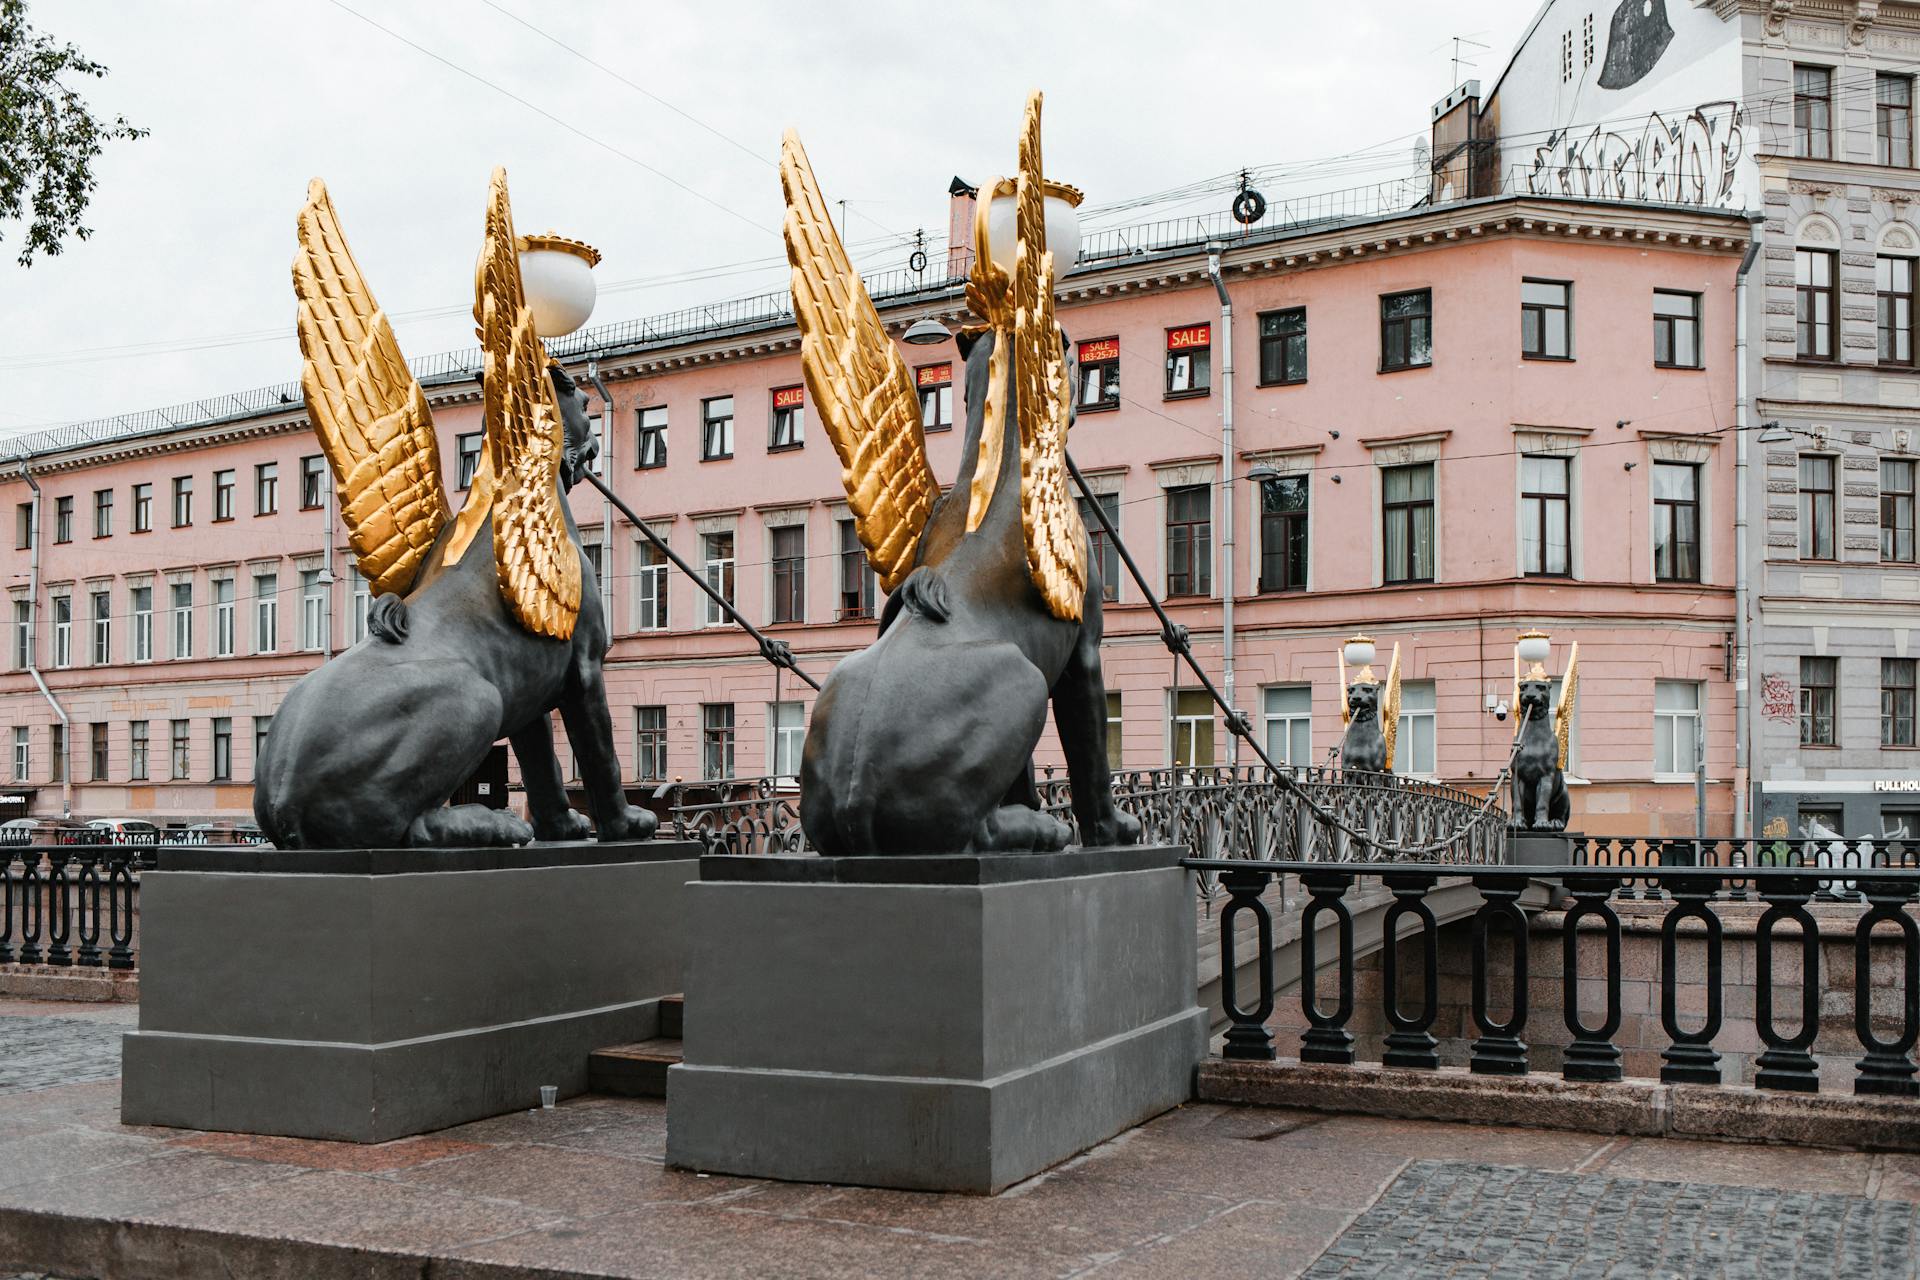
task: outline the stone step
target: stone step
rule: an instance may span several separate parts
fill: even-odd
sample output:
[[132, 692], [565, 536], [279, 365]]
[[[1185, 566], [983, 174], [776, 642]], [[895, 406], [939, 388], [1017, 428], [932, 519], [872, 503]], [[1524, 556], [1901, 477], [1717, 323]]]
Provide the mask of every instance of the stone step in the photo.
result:
[[598, 1049], [589, 1056], [589, 1089], [593, 1092], [633, 1097], [665, 1098], [666, 1094], [667, 1072], [670, 1066], [683, 1060], [682, 1043], [678, 1038], [661, 1038]]
[[659, 1033], [661, 1038], [678, 1039], [683, 1037], [684, 994], [673, 994], [661, 997], [659, 1005]]

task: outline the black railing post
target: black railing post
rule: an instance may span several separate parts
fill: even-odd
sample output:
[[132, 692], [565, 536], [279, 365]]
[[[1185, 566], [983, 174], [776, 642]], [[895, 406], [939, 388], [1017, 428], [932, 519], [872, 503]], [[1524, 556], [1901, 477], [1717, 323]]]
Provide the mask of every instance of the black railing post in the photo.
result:
[[[1221, 875], [1221, 883], [1231, 897], [1221, 916], [1221, 984], [1223, 1009], [1232, 1024], [1226, 1034], [1221, 1056], [1225, 1059], [1271, 1061], [1277, 1057], [1272, 1033], [1265, 1024], [1273, 1014], [1275, 1003], [1272, 916], [1261, 896], [1270, 880], [1266, 871], [1234, 869]], [[1256, 968], [1259, 987], [1258, 1002], [1252, 1010], [1243, 1009], [1238, 1001], [1234, 924], [1239, 911], [1252, 910], [1257, 926]]]
[[[1754, 1082], [1757, 1087], [1815, 1093], [1819, 1086], [1818, 1066], [1810, 1051], [1819, 1031], [1819, 1005], [1820, 943], [1817, 923], [1806, 907], [1818, 881], [1796, 878], [1772, 881], [1762, 887], [1761, 899], [1769, 904], [1757, 923], [1755, 935], [1755, 994], [1757, 1031], [1767, 1047], [1757, 1058]], [[1792, 920], [1801, 927], [1801, 1028], [1790, 1038], [1779, 1034], [1774, 1023], [1773, 931], [1781, 920]]]
[[[1855, 936], [1855, 1030], [1865, 1052], [1856, 1065], [1855, 1093], [1907, 1097], [1920, 1096], [1912, 1052], [1920, 1036], [1920, 926], [1906, 910], [1914, 895], [1912, 883], [1864, 881], [1859, 886], [1870, 908], [1857, 921]], [[1902, 963], [1902, 1013], [1899, 1038], [1893, 1041], [1881, 1041], [1873, 1032], [1871, 949], [1873, 928], [1883, 921], [1898, 926]]]
[[[1511, 880], [1476, 877], [1473, 882], [1485, 899], [1472, 921], [1472, 1015], [1480, 1034], [1471, 1047], [1470, 1071], [1478, 1074], [1525, 1075], [1529, 1068], [1527, 1046], [1521, 1038], [1528, 1015], [1528, 965], [1529, 931], [1527, 915], [1517, 902], [1526, 885]], [[1494, 1022], [1490, 1015], [1489, 932], [1496, 918], [1507, 922], [1512, 946], [1511, 1011], [1505, 1022]]]
[[134, 931], [135, 889], [131, 865], [135, 852], [132, 848], [122, 846], [111, 849], [107, 854], [108, 868], [107, 893], [110, 948], [108, 954], [108, 968], [118, 970], [132, 970], [135, 964], [131, 943]]
[[[1381, 878], [1396, 899], [1384, 914], [1382, 926], [1382, 994], [1384, 1015], [1394, 1029], [1386, 1036], [1382, 1062], [1388, 1066], [1431, 1069], [1438, 1068], [1437, 1041], [1430, 1032], [1438, 1013], [1438, 925], [1424, 897], [1438, 879], [1431, 873], [1384, 873]], [[1422, 1007], [1417, 1015], [1409, 1018], [1399, 1009], [1400, 979], [1398, 956], [1398, 926], [1402, 916], [1414, 915], [1421, 923], [1422, 963], [1425, 989]]]
[[71, 934], [70, 891], [67, 869], [74, 856], [69, 850], [56, 849], [50, 853], [47, 889], [48, 944], [44, 961], [50, 965], [65, 967], [72, 963], [72, 955], [69, 943]]
[[[1354, 948], [1352, 915], [1342, 898], [1353, 882], [1351, 875], [1337, 872], [1303, 873], [1300, 881], [1310, 896], [1301, 916], [1301, 963], [1300, 994], [1302, 1011], [1310, 1026], [1302, 1038], [1300, 1061], [1351, 1066], [1355, 1060], [1353, 1035], [1347, 1028], [1354, 1006]], [[1338, 1003], [1331, 1015], [1320, 1010], [1317, 994], [1318, 918], [1324, 912], [1331, 912], [1337, 921], [1337, 959]]]
[[43, 904], [41, 898], [42, 878], [40, 872], [41, 850], [29, 849], [23, 853], [23, 873], [21, 877], [21, 943], [18, 955], [21, 964], [37, 964], [42, 962], [41, 936], [43, 920]]
[[[1676, 877], [1667, 885], [1676, 900], [1663, 919], [1661, 934], [1661, 1020], [1671, 1045], [1663, 1052], [1662, 1083], [1721, 1083], [1720, 1054], [1711, 1047], [1722, 1026], [1722, 925], [1707, 903], [1717, 887], [1713, 877]], [[1679, 1025], [1677, 978], [1678, 931], [1680, 923], [1687, 918], [1700, 919], [1705, 931], [1706, 965], [1706, 1014], [1701, 1028], [1685, 1033]]]
[[0, 849], [0, 964], [11, 963], [14, 958], [13, 942], [16, 883], [13, 871], [14, 854], [11, 849]]
[[[1574, 902], [1563, 918], [1563, 1020], [1573, 1038], [1564, 1054], [1562, 1075], [1569, 1081], [1608, 1082], [1622, 1079], [1621, 1051], [1614, 1041], [1622, 1023], [1622, 925], [1608, 898], [1622, 885], [1621, 876], [1568, 876], [1564, 884]], [[1596, 1028], [1586, 1026], [1581, 1017], [1578, 933], [1580, 924], [1589, 916], [1598, 916], [1605, 929], [1605, 974], [1606, 1010], [1604, 1022]]]
[[101, 854], [91, 851], [83, 851], [77, 855], [79, 872], [75, 890], [75, 914], [80, 945], [74, 963], [86, 967], [97, 967], [102, 962], [99, 948], [101, 891], [98, 869]]

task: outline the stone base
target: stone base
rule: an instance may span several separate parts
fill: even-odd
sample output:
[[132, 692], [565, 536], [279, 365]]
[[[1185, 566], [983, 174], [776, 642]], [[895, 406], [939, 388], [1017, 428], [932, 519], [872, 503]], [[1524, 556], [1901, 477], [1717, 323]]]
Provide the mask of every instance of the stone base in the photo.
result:
[[1573, 839], [1581, 833], [1565, 831], [1534, 831], [1510, 826], [1507, 830], [1507, 863], [1511, 865], [1530, 866], [1567, 866], [1573, 863]]
[[122, 1122], [375, 1143], [538, 1105], [540, 1085], [554, 1085], [562, 1098], [586, 1090], [588, 1055], [597, 1047], [657, 1035], [660, 997], [682, 990], [685, 954], [683, 886], [697, 874], [696, 845], [655, 840], [625, 844], [536, 845], [511, 850], [162, 851], [160, 868], [142, 875], [142, 996], [139, 1029], [124, 1038]]
[[1189, 1099], [1206, 1040], [1206, 1012], [1195, 1002], [1194, 887], [1175, 847], [1011, 856], [702, 859], [702, 882], [688, 886], [691, 947], [683, 1063], [669, 1070], [667, 1159], [677, 1167], [759, 1177], [977, 1193], [995, 1193]]

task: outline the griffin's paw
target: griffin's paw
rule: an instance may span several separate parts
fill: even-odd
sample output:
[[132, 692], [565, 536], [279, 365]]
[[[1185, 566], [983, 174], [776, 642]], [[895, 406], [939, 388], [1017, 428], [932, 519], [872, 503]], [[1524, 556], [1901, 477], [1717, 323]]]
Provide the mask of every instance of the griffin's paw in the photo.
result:
[[1110, 820], [1101, 824], [1090, 844], [1097, 846], [1131, 845], [1141, 842], [1143, 830], [1140, 820], [1132, 814], [1116, 811]]
[[651, 811], [623, 805], [621, 810], [600, 825], [598, 837], [602, 842], [620, 840], [643, 840], [653, 838], [659, 820]]
[[587, 815], [569, 808], [549, 819], [535, 823], [535, 838], [544, 842], [585, 840], [591, 838], [593, 831], [593, 823]]

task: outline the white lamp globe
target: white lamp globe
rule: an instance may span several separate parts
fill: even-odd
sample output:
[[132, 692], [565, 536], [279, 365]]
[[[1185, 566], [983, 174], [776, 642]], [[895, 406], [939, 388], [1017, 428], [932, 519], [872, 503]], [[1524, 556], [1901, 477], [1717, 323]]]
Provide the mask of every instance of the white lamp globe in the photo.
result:
[[1544, 665], [1551, 655], [1550, 637], [1546, 634], [1536, 631], [1530, 631], [1519, 636], [1516, 653], [1522, 662], [1531, 665]]
[[592, 271], [601, 259], [598, 251], [582, 242], [550, 234], [519, 237], [519, 262], [524, 292], [538, 335], [544, 339], [556, 338], [578, 330], [593, 313], [597, 292]]
[[1370, 638], [1363, 636], [1356, 636], [1344, 645], [1343, 656], [1348, 666], [1371, 666], [1377, 656], [1375, 644]]
[[[1079, 255], [1081, 236], [1077, 207], [1084, 197], [1077, 189], [1063, 184], [1048, 182], [1043, 202], [1046, 246], [1053, 253], [1055, 280], [1061, 279], [1071, 270]], [[994, 196], [989, 202], [987, 213], [988, 252], [994, 265], [1003, 272], [1011, 275], [1017, 242], [1017, 202], [1012, 193]]]

